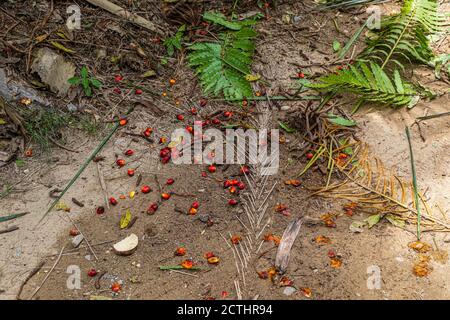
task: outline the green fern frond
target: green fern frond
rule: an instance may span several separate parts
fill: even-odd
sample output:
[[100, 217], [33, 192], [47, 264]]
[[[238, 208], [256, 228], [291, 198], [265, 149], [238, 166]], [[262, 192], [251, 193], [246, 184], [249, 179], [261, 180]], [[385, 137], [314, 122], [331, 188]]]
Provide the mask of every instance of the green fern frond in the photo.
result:
[[410, 107], [418, 101], [419, 95], [412, 85], [402, 80], [399, 72], [395, 69], [392, 81], [379, 65], [372, 62], [368, 65], [362, 62], [354, 66], [349, 66], [349, 68], [341, 70], [334, 74], [327, 75], [320, 78], [318, 83], [307, 85], [311, 88], [321, 91], [347, 92], [357, 94], [362, 100], [372, 102], [388, 105], [395, 107], [399, 107], [407, 105]]
[[[205, 42], [197, 43], [189, 47], [191, 51], [188, 56], [189, 65], [194, 68], [200, 79], [204, 92], [216, 96], [222, 94], [227, 99], [234, 100], [254, 95], [249, 81], [245, 80], [246, 75], [251, 74], [251, 69], [252, 59], [255, 49], [254, 40], [258, 34], [245, 22], [234, 22], [230, 25], [224, 22], [225, 17], [219, 16], [207, 16], [209, 21], [216, 22], [223, 26], [231, 28], [234, 31], [226, 31], [218, 35], [219, 42]], [[239, 29], [235, 28], [239, 25]]]
[[383, 19], [380, 30], [376, 34], [376, 39], [368, 42], [368, 48], [359, 56], [363, 60], [370, 60], [378, 62], [383, 70], [388, 63], [394, 63], [403, 68], [403, 61], [414, 62], [418, 62], [427, 65], [434, 55], [429, 45], [428, 37], [431, 35], [441, 31], [445, 21], [445, 16], [438, 12], [438, 5], [436, 0], [405, 0], [404, 4], [400, 13], [390, 17]]

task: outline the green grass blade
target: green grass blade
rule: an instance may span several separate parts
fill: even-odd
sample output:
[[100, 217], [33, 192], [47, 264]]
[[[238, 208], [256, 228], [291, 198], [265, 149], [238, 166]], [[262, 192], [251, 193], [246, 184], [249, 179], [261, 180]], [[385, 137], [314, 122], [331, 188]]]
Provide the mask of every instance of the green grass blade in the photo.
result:
[[[61, 193], [53, 202], [46, 212], [37, 224], [38, 226], [47, 215], [61, 199], [64, 195], [76, 181], [86, 168], [89, 164], [95, 157], [103, 148], [111, 138], [118, 129], [120, 125], [118, 120], [114, 126], [110, 133], [105, 137], [92, 153], [86, 160]], [[132, 107], [127, 113], [128, 115], [132, 111]]]

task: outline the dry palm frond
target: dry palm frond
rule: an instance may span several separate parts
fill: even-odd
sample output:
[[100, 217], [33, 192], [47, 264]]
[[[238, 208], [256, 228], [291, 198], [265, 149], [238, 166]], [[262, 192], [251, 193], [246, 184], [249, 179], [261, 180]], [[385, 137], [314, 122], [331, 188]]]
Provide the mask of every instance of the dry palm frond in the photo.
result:
[[[327, 187], [319, 188], [312, 194], [335, 199], [340, 199], [350, 201], [357, 204], [357, 210], [371, 214], [373, 216], [377, 215], [378, 218], [375, 223], [384, 217], [393, 224], [398, 226], [402, 225], [406, 222], [417, 224], [418, 211], [414, 199], [415, 195], [412, 181], [406, 181], [400, 178], [390, 169], [385, 168], [380, 160], [370, 156], [367, 146], [363, 145], [359, 145], [355, 148], [353, 156], [344, 161], [333, 159], [335, 168], [344, 175], [344, 181], [328, 185]], [[421, 216], [423, 220], [421, 224], [424, 228], [429, 228], [450, 231], [450, 224], [435, 217], [432, 211], [432, 207], [428, 204], [425, 196], [423, 192], [418, 191]]]

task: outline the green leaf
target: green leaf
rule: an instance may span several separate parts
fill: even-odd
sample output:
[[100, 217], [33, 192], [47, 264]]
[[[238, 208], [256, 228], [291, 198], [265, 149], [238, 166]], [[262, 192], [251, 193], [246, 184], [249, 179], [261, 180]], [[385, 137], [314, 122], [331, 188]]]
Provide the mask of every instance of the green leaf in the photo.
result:
[[386, 65], [399, 65], [403, 68], [402, 62], [416, 62], [430, 66], [430, 62], [434, 57], [434, 53], [430, 46], [430, 39], [434, 35], [443, 31], [445, 25], [445, 18], [444, 14], [439, 12], [439, 3], [435, 0], [404, 0], [400, 13], [388, 16], [382, 19], [380, 29], [373, 32], [375, 36], [373, 39], [369, 39], [367, 47], [360, 56], [360, 58], [379, 62], [382, 69], [386, 69]]
[[92, 88], [88, 85], [86, 87], [82, 87], [84, 88], [85, 95], [88, 97], [91, 97], [92, 95]]
[[172, 57], [174, 53], [174, 47], [172, 43], [170, 43], [166, 45], [167, 53], [169, 57]]
[[84, 79], [88, 78], [88, 74], [89, 72], [87, 66], [84, 65], [81, 69], [80, 72], [81, 78]]
[[333, 114], [332, 113], [328, 113], [328, 120], [333, 123], [339, 125], [348, 127], [357, 125], [357, 124], [354, 120], [350, 120]]
[[25, 161], [21, 159], [17, 159], [16, 161], [15, 159], [15, 163], [17, 167], [23, 167], [25, 165]]
[[334, 40], [332, 45], [334, 52], [338, 52], [340, 50], [341, 46], [340, 42], [336, 40]]
[[357, 40], [358, 40], [361, 35], [363, 31], [366, 27], [369, 21], [369, 19], [367, 19], [365, 23], [355, 32], [351, 38], [342, 49], [340, 52], [338, 56], [338, 60], [340, 60], [344, 58], [346, 54]]
[[3, 118], [0, 118], [0, 125], [3, 125], [7, 123]]
[[[370, 62], [370, 68], [365, 62], [359, 62], [347, 68], [339, 71], [335, 74], [326, 75], [319, 78], [318, 82], [307, 85], [310, 88], [335, 94], [338, 93], [351, 93], [356, 94], [361, 102], [367, 101], [379, 104], [389, 105], [395, 107], [406, 106], [418, 102], [413, 100], [420, 95], [412, 85], [402, 80], [399, 73], [395, 71], [394, 80], [391, 80], [383, 69], [377, 64]], [[421, 87], [421, 93], [425, 91]]]
[[296, 130], [290, 127], [286, 124], [280, 121], [279, 120], [279, 124], [280, 128], [281, 128], [285, 131], [289, 133], [292, 133], [296, 131]]
[[236, 22], [228, 21], [226, 17], [222, 14], [217, 12], [208, 11], [203, 14], [203, 19], [211, 22], [225, 27], [232, 30], [239, 30], [243, 27], [240, 23]]
[[379, 222], [381, 218], [381, 214], [375, 214], [370, 216], [366, 219], [363, 221], [366, 221], [368, 224], [369, 229], [371, 228]]
[[68, 83], [72, 85], [79, 85], [81, 81], [82, 80], [78, 77], [73, 77], [69, 79], [68, 78]]
[[102, 82], [95, 78], [91, 78], [90, 81], [90, 82], [92, 85], [94, 87], [98, 89], [100, 89], [102, 85]]
[[194, 68], [200, 80], [204, 93], [208, 95], [217, 96], [221, 94], [229, 101], [240, 100], [246, 97], [252, 97], [253, 93], [252, 86], [246, 76], [251, 74], [251, 68], [252, 58], [255, 48], [253, 41], [256, 36], [256, 32], [248, 27], [243, 27], [237, 31], [227, 31], [219, 34], [217, 42], [199, 42], [194, 44], [189, 47], [188, 61], [190, 67]]

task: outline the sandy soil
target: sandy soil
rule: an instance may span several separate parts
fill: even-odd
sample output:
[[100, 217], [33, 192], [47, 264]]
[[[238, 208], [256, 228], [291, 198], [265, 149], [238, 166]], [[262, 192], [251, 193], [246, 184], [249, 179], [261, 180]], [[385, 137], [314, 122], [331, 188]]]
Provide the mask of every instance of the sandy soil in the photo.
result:
[[[104, 203], [96, 165], [92, 163], [63, 199], [71, 208], [71, 212], [53, 211], [40, 225], [36, 226], [51, 201], [48, 194], [53, 187], [63, 188], [99, 140], [92, 137], [76, 154], [56, 148], [50, 158], [34, 158], [21, 168], [10, 167], [8, 172], [2, 171], [2, 181], [18, 175], [24, 179], [18, 186], [19, 191], [0, 201], [0, 208], [9, 209], [7, 213], [27, 211], [32, 213], [12, 222], [2, 223], [2, 227], [17, 225], [20, 230], [0, 236], [0, 295], [0, 299], [14, 299], [22, 282], [39, 262], [45, 261], [42, 270], [29, 280], [21, 295], [21, 299], [28, 299], [46, 276], [64, 245], [66, 252], [49, 278], [35, 297], [39, 299], [87, 299], [94, 294], [120, 299], [198, 299], [217, 298], [236, 299], [237, 295], [233, 279], [240, 279], [232, 252], [221, 236], [247, 233], [236, 217], [244, 213], [242, 206], [231, 207], [226, 203], [229, 196], [222, 187], [222, 179], [239, 174], [239, 167], [232, 166], [225, 170], [219, 166], [217, 173], [202, 177], [205, 165], [177, 166], [172, 164], [162, 165], [158, 160], [158, 139], [180, 125], [174, 120], [177, 110], [169, 110], [163, 115], [156, 115], [141, 105], [131, 114], [129, 127], [121, 129], [101, 153], [106, 159], [98, 164], [105, 177], [109, 194], [117, 197], [136, 189], [137, 174], [142, 174], [142, 184], [149, 184], [154, 190], [149, 194], [137, 194], [135, 198], [123, 200], [102, 215], [96, 215], [96, 208]], [[275, 299], [450, 299], [450, 281], [447, 264], [432, 261], [433, 270], [428, 277], [418, 278], [411, 271], [418, 255], [408, 248], [408, 243], [416, 239], [413, 233], [396, 228], [385, 222], [361, 233], [350, 233], [349, 227], [353, 220], [363, 220], [366, 215], [358, 213], [352, 217], [343, 216], [336, 219], [336, 228], [329, 228], [320, 223], [302, 226], [293, 248], [286, 276], [293, 280], [297, 291], [289, 297], [283, 293], [285, 288], [258, 277], [255, 270], [264, 270], [274, 264], [276, 249], [272, 243], [264, 243], [248, 268], [245, 287], [241, 284], [244, 298]], [[298, 64], [308, 64], [304, 57], [315, 62], [325, 62], [331, 55], [331, 42], [336, 38], [344, 42], [355, 28], [355, 21], [361, 18], [340, 13], [336, 18], [343, 34], [320, 32], [306, 36], [297, 28], [310, 25], [308, 14], [299, 25], [284, 25], [279, 17], [287, 8], [281, 7], [277, 16], [257, 26], [264, 38], [259, 44], [255, 70], [272, 83], [274, 92], [292, 84], [292, 77], [299, 71]], [[393, 110], [365, 107], [355, 115], [359, 128], [358, 135], [368, 144], [373, 155], [378, 157], [389, 167], [395, 167], [402, 177], [410, 177], [409, 153], [404, 130], [405, 125], [411, 125], [418, 116], [448, 111], [450, 103], [448, 94], [433, 101], [421, 103], [411, 110]], [[281, 236], [291, 220], [304, 215], [318, 219], [322, 214], [342, 212], [342, 204], [318, 197], [308, 198], [309, 192], [305, 187], [324, 183], [326, 178], [316, 171], [308, 172], [302, 179], [302, 187], [294, 188], [283, 185], [284, 181], [303, 168], [305, 161], [292, 162], [287, 149], [295, 139], [295, 134], [289, 134], [287, 143], [282, 146], [280, 166], [284, 169], [271, 179], [269, 186], [278, 183], [268, 201], [272, 209], [276, 203], [287, 203], [291, 216], [284, 216], [269, 209], [271, 220], [266, 231]], [[420, 137], [416, 126], [411, 127], [420, 189], [426, 190], [431, 204], [439, 204], [448, 218], [450, 181], [449, 162], [449, 118], [441, 118], [420, 122], [425, 143]], [[174, 256], [173, 251], [182, 244], [187, 250], [187, 257], [192, 257], [202, 270], [188, 274], [158, 270], [159, 265], [177, 265], [183, 258]], [[129, 257], [121, 257], [114, 254], [110, 245], [130, 233], [138, 234], [140, 241], [138, 250]], [[93, 246], [98, 261], [83, 242], [80, 249], [71, 252], [70, 222], [66, 215], [71, 216]], [[115, 158], [128, 148], [135, 150], [134, 161], [126, 167], [137, 167], [135, 177], [129, 178], [124, 170], [115, 168]], [[448, 252], [450, 237], [444, 233], [426, 233], [423, 240]], [[158, 182], [163, 191], [173, 191], [178, 194], [163, 202], [154, 216], [145, 213], [149, 203], [159, 200]], [[77, 266], [81, 272], [81, 288], [72, 290], [67, 287], [69, 266]], [[120, 217], [128, 207], [138, 219], [130, 229], [120, 230], [118, 226]], [[129, 135], [124, 131], [140, 132], [148, 126], [154, 127], [156, 140], [152, 143]], [[381, 289], [370, 289], [367, 285], [373, 265], [381, 271]], [[186, 211], [194, 199], [201, 203], [198, 215], [191, 216], [177, 212], [176, 207]], [[203, 255], [210, 250], [222, 259], [218, 265], [207, 265]], [[331, 268], [328, 254], [331, 249], [344, 262], [340, 268]], [[86, 276], [90, 267], [106, 274], [95, 288], [96, 279]], [[334, 29], [332, 20], [326, 16], [318, 19], [318, 28]], [[229, 107], [213, 103], [200, 113], [206, 114]], [[331, 244], [319, 245], [313, 240], [321, 234], [331, 239]], [[110, 284], [122, 281], [122, 290], [117, 296], [111, 292]], [[78, 132], [68, 144], [75, 146], [86, 140]], [[198, 219], [201, 214], [208, 214], [214, 223], [211, 227]], [[193, 84], [189, 79], [181, 79], [172, 90]], [[283, 114], [273, 109], [273, 127]], [[86, 204], [82, 209], [71, 202], [72, 196]], [[196, 102], [201, 94], [197, 88], [190, 98]], [[304, 288], [312, 289], [312, 297], [305, 297]], [[172, 186], [164, 185], [167, 178], [176, 179]], [[285, 103], [295, 109], [298, 102]], [[293, 12], [302, 12], [300, 6], [295, 6]], [[436, 90], [446, 88], [437, 82]]]

